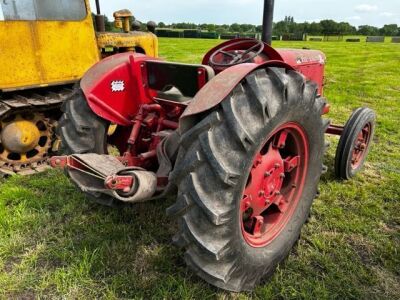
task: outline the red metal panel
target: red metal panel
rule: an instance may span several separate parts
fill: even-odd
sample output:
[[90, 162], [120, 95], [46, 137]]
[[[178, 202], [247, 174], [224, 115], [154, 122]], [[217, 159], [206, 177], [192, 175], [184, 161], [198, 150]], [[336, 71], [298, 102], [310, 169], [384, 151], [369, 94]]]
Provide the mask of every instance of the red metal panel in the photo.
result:
[[131, 125], [131, 121], [138, 111], [141, 104], [152, 103], [152, 98], [150, 92], [145, 86], [142, 75], [142, 71], [145, 67], [145, 61], [154, 59], [141, 54], [128, 52], [109, 57], [101, 61], [91, 68], [85, 75], [81, 81], [81, 87], [92, 110], [102, 118], [114, 123], [121, 125]]
[[324, 77], [324, 72], [326, 60], [326, 56], [323, 52], [316, 50], [292, 49], [276, 49], [282, 57], [285, 62], [301, 73], [309, 79], [317, 83], [318, 85], [318, 91], [320, 95], [323, 95]]

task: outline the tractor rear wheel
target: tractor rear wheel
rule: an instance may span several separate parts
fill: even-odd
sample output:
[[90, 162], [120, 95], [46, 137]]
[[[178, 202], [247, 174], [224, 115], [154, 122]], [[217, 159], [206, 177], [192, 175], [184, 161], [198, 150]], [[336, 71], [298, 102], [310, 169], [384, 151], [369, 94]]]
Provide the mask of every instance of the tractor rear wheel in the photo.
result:
[[[57, 129], [57, 134], [61, 140], [60, 153], [65, 155], [90, 153], [103, 154], [107, 154], [107, 130], [110, 123], [99, 117], [91, 110], [81, 89], [76, 87], [73, 93], [63, 104], [61, 109], [63, 113]], [[91, 200], [102, 205], [114, 207], [123, 205], [123, 203], [105, 194], [85, 192], [86, 196]]]
[[104, 120], [98, 117], [90, 108], [82, 91], [79, 87], [75, 87], [74, 91], [68, 99], [63, 104], [61, 109], [63, 113], [58, 125], [57, 132], [61, 140], [60, 152], [65, 155], [91, 153], [103, 154], [107, 152], [106, 133], [108, 123]]
[[274, 68], [269, 68], [256, 71], [247, 76], [218, 107], [201, 116], [194, 116], [192, 128], [182, 133], [180, 150], [171, 178], [178, 188], [177, 203], [168, 209], [167, 214], [179, 217], [180, 230], [173, 240], [180, 246], [186, 249], [185, 261], [194, 272], [209, 283], [223, 289], [234, 291], [252, 290], [262, 278], [270, 276], [278, 265], [289, 253], [300, 235], [301, 229], [308, 217], [313, 200], [317, 193], [318, 183], [323, 169], [324, 133], [330, 121], [321, 119], [324, 100], [317, 97], [317, 87], [298, 72]]

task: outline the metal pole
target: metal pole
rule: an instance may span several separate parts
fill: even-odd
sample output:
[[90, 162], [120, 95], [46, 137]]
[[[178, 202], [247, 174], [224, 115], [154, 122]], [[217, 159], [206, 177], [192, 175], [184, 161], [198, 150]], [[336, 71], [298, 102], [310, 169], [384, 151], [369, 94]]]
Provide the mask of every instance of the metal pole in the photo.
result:
[[263, 24], [262, 41], [270, 45], [272, 44], [272, 30], [273, 24], [274, 4], [274, 0], [264, 0], [264, 5]]
[[97, 0], [95, 1], [96, 5], [97, 15], [100, 15], [101, 13], [100, 5], [99, 0]]

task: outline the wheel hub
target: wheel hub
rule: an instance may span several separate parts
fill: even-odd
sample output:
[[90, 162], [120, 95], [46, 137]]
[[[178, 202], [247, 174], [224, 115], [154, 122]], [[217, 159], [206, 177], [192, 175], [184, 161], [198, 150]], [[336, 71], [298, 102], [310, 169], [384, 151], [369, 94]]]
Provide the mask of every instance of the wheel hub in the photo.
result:
[[5, 127], [1, 134], [1, 142], [6, 149], [12, 152], [19, 153], [24, 153], [33, 150], [38, 143], [40, 138], [40, 132], [36, 125], [30, 121], [24, 120], [20, 120], [9, 124]]
[[361, 164], [366, 154], [367, 147], [370, 141], [371, 126], [373, 126], [369, 123], [365, 125], [365, 126], [361, 131], [356, 139], [352, 155], [351, 164], [351, 165], [353, 169], [357, 169]]
[[303, 129], [298, 125], [294, 123], [289, 123], [282, 126], [272, 134], [260, 152], [256, 154], [250, 171], [247, 185], [243, 193], [241, 205], [241, 224], [243, 236], [248, 244], [254, 247], [262, 247], [274, 240], [290, 219], [299, 201], [303, 189], [308, 160], [308, 144], [306, 136]]

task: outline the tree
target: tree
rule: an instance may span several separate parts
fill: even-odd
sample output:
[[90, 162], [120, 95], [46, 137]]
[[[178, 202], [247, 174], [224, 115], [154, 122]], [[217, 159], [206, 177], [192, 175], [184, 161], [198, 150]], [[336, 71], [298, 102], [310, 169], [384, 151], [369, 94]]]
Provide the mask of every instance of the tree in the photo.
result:
[[347, 34], [352, 35], [352, 34], [356, 34], [357, 30], [354, 26], [351, 25], [347, 22], [342, 22], [338, 24], [337, 25], [337, 33], [339, 34], [343, 34], [343, 35]]
[[365, 35], [365, 36], [378, 35], [379, 33], [379, 29], [376, 27], [371, 26], [367, 25], [360, 25], [358, 29], [358, 34]]
[[107, 16], [104, 16], [105, 28], [106, 31], [113, 31], [114, 26], [114, 22], [110, 22]]
[[289, 33], [289, 30], [288, 25], [286, 21], [280, 21], [276, 23], [273, 30], [275, 35], [283, 35]]
[[[292, 16], [287, 16], [282, 20], [273, 24], [273, 35], [282, 35], [289, 34], [297, 36], [302, 36], [303, 34], [314, 35], [327, 35], [331, 34], [350, 35], [358, 34], [363, 35], [384, 35], [391, 36], [400, 35], [400, 29], [397, 24], [388, 24], [379, 29], [375, 27], [367, 25], [360, 26], [358, 29], [347, 22], [336, 22], [333, 20], [324, 20], [317, 22], [307, 23], [309, 22], [296, 23]], [[216, 32], [220, 34], [229, 32], [246, 33], [261, 33], [263, 29], [262, 25], [242, 24], [235, 23], [230, 25], [225, 24], [221, 25], [212, 24], [176, 23], [171, 24], [171, 25], [160, 22], [158, 25], [159, 28], [195, 29], [206, 30], [210, 32]], [[106, 20], [110, 27], [106, 26], [108, 29], [114, 25]]]
[[[109, 32], [109, 31], [113, 31], [114, 27], [114, 23], [109, 21], [108, 17], [105, 14], [104, 16], [105, 30]], [[96, 26], [95, 20], [96, 14], [92, 13], [92, 17], [94, 29], [95, 27], [97, 31], [99, 29]]]
[[389, 25], [384, 25], [379, 31], [381, 35], [390, 36], [395, 36], [399, 34], [399, 29], [397, 25], [398, 24], [387, 24]]
[[307, 32], [311, 35], [320, 35], [322, 32], [322, 27], [320, 23], [318, 22], [319, 23], [315, 22], [314, 22], [312, 23], [311, 23], [308, 30], [310, 30]]
[[241, 32], [241, 28], [240, 24], [236, 23], [232, 24], [230, 27], [230, 31], [233, 32]]
[[337, 31], [339, 30], [338, 26], [336, 22], [332, 20], [322, 20], [320, 23], [320, 24], [322, 28], [322, 33], [326, 35], [332, 34], [336, 34], [340, 33]]

